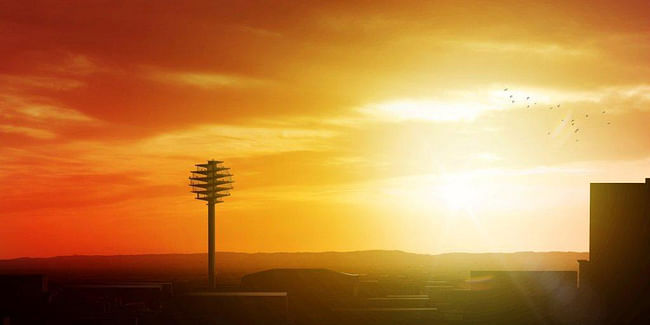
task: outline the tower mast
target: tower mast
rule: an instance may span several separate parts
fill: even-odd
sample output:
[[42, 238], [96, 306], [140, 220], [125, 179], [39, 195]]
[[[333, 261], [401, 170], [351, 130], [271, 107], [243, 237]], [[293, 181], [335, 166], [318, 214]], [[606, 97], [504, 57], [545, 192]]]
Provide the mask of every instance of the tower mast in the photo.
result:
[[213, 290], [215, 287], [215, 205], [223, 202], [222, 198], [230, 195], [230, 191], [233, 187], [232, 175], [229, 168], [223, 166], [223, 161], [210, 160], [205, 163], [195, 165], [196, 169], [191, 172], [190, 180], [191, 192], [196, 195], [195, 199], [207, 201], [208, 211], [208, 287]]

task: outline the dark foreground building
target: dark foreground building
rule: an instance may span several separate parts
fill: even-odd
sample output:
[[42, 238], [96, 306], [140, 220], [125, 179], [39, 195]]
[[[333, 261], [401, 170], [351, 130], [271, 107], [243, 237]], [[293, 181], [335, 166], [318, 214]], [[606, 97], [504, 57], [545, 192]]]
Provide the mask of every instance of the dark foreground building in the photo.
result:
[[451, 292], [450, 301], [461, 307], [464, 312], [464, 319], [470, 323], [495, 324], [575, 324], [576, 320], [574, 307], [577, 299], [577, 275], [575, 271], [471, 271], [470, 280], [470, 290], [455, 290]]
[[590, 261], [579, 261], [579, 286], [584, 295], [588, 317], [596, 323], [623, 323], [650, 324], [650, 179], [646, 179], [645, 183], [592, 183], [590, 190]]
[[43, 315], [47, 309], [50, 299], [50, 295], [48, 291], [48, 280], [47, 276], [38, 274], [0, 274], [0, 320], [1, 324], [11, 324], [11, 319], [20, 319], [25, 323], [29, 324], [36, 323], [44, 323], [45, 319]]
[[293, 316], [290, 323], [297, 324], [327, 324], [335, 322], [331, 311], [335, 308], [352, 304], [357, 294], [359, 279], [359, 275], [343, 273], [325, 269], [272, 269], [246, 275], [241, 280], [241, 289], [246, 291], [267, 292], [286, 292], [288, 297], [288, 304]]

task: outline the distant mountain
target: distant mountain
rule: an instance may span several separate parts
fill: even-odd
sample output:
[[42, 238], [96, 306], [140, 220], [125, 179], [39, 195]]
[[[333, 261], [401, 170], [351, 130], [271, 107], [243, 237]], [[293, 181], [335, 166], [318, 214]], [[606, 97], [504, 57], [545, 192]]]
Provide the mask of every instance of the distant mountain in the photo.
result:
[[[588, 259], [588, 253], [580, 252], [529, 252], [507, 253], [455, 253], [435, 255], [417, 254], [398, 251], [375, 251], [297, 253], [248, 253], [218, 252], [215, 257], [219, 274], [235, 277], [247, 273], [273, 268], [326, 268], [342, 272], [368, 274], [436, 274], [465, 273], [471, 270], [577, 270], [577, 259]], [[207, 267], [206, 254], [157, 254], [151, 255], [83, 256], [66, 256], [46, 258], [22, 258], [7, 260], [0, 260], [0, 273], [43, 273], [57, 277], [76, 278], [83, 276], [94, 277], [102, 274], [116, 276], [168, 278], [203, 276]]]

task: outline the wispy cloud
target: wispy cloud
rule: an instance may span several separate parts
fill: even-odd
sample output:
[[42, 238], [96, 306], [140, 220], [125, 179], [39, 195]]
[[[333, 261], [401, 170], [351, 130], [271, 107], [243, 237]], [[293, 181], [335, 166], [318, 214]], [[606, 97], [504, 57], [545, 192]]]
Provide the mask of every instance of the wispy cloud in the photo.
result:
[[257, 87], [265, 86], [270, 84], [270, 81], [259, 79], [235, 75], [214, 73], [194, 72], [181, 72], [165, 71], [153, 69], [147, 69], [149, 77], [158, 81], [190, 86], [207, 89], [211, 88], [230, 87], [238, 88]]
[[90, 121], [93, 119], [78, 111], [66, 108], [59, 107], [51, 105], [28, 105], [15, 109], [15, 111], [28, 117], [42, 120], [51, 119], [61, 120], [78, 121]]
[[448, 121], [472, 120], [479, 116], [482, 112], [492, 108], [476, 103], [462, 103], [446, 102], [434, 100], [422, 100], [404, 99], [369, 105], [360, 108], [360, 111], [370, 117], [379, 119], [385, 121], [393, 121], [398, 122], [414, 120], [435, 121], [445, 122]]
[[319, 141], [328, 139], [336, 134], [332, 131], [295, 128], [271, 128], [248, 126], [216, 125], [204, 125], [189, 129], [162, 134], [142, 141], [138, 146], [145, 152], [162, 154], [167, 153], [171, 154], [178, 153], [180, 148], [187, 153], [215, 152], [232, 157], [269, 153], [306, 150], [317, 150]]
[[[6, 168], [37, 157], [41, 159], [60, 159], [56, 157], [73, 157], [73, 161], [59, 162], [50, 165], [56, 168], [45, 172], [54, 175], [61, 173], [68, 173], [71, 168], [76, 172], [78, 167], [85, 172], [102, 173], [106, 170], [131, 172], [135, 168], [142, 168], [156, 165], [156, 183], [162, 182], [159, 175], [166, 173], [175, 175], [184, 170], [178, 165], [213, 157], [218, 157], [222, 159], [247, 158], [265, 155], [302, 151], [325, 151], [331, 149], [329, 139], [338, 134], [327, 130], [314, 130], [298, 128], [275, 128], [248, 126], [216, 125], [204, 125], [187, 129], [169, 132], [127, 143], [109, 143], [101, 141], [71, 141], [57, 145], [56, 149], [47, 148], [34, 148], [30, 150], [14, 151], [9, 155], [14, 160], [5, 162]], [[30, 130], [11, 128], [6, 132], [30, 132]], [[46, 133], [31, 132], [33, 136], [46, 136]], [[60, 164], [65, 167], [59, 169]]]
[[[474, 120], [491, 111], [498, 111], [541, 107], [560, 104], [569, 105], [577, 105], [584, 108], [590, 105], [597, 105], [608, 110], [613, 113], [632, 109], [643, 110], [650, 110], [650, 85], [644, 84], [620, 86], [612, 86], [583, 90], [564, 90], [547, 88], [523, 87], [502, 91], [509, 85], [501, 84], [496, 84], [486, 88], [473, 90], [457, 90], [451, 89], [430, 98], [405, 98], [388, 100], [360, 106], [357, 111], [371, 120], [386, 122], [422, 121], [439, 122], [450, 122]], [[332, 118], [331, 124], [346, 125], [363, 122], [357, 117], [351, 115], [347, 117]]]
[[493, 41], [472, 41], [466, 40], [462, 41], [454, 40], [447, 40], [442, 42], [448, 46], [458, 46], [470, 50], [480, 52], [513, 53], [511, 54], [531, 54], [549, 56], [586, 56], [596, 54], [593, 50], [586, 48], [570, 47], [563, 45], [552, 43], [531, 43], [515, 42]]
[[53, 132], [46, 130], [27, 127], [10, 125], [0, 125], [0, 133], [6, 133], [17, 134], [26, 136], [38, 139], [51, 139], [57, 137]]
[[25, 87], [32, 88], [40, 88], [62, 90], [68, 90], [78, 88], [83, 86], [84, 82], [74, 79], [61, 77], [26, 75], [12, 75], [6, 74], [4, 75], [0, 75], [0, 83], [6, 89], [21, 89]]
[[91, 117], [79, 111], [54, 104], [47, 101], [41, 98], [36, 99], [13, 94], [9, 95], [0, 93], [0, 133], [17, 134], [37, 139], [43, 140], [52, 139], [57, 137], [57, 128], [70, 125], [95, 125], [99, 122]]
[[278, 32], [268, 29], [260, 28], [247, 25], [239, 25], [238, 28], [239, 30], [253, 34], [262, 37], [268, 37], [275, 38], [282, 37], [282, 33]]
[[80, 76], [85, 76], [99, 71], [103, 71], [104, 69], [98, 65], [96, 61], [85, 55], [68, 53], [65, 58], [61, 65], [55, 66], [51, 66], [48, 68], [52, 71]]
[[46, 120], [57, 120], [79, 122], [85, 122], [94, 121], [92, 118], [79, 111], [51, 104], [43, 104], [36, 101], [21, 97], [10, 95], [0, 95], [0, 116], [9, 119], [22, 119], [43, 121]]

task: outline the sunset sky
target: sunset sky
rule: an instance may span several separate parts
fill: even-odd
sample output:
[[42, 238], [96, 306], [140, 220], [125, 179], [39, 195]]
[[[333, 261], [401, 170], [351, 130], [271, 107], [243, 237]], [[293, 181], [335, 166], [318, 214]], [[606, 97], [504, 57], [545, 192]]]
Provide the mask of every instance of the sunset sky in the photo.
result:
[[[521, 251], [588, 251], [589, 182], [613, 181], [640, 182], [650, 175], [650, 6], [647, 1], [541, 1], [524, 4], [519, 1], [366, 1], [351, 3], [344, 1], [198, 1], [0, 1], [0, 258], [86, 254], [191, 253], [207, 251], [205, 203], [192, 198], [187, 178], [194, 164], [213, 158], [225, 161], [235, 176], [233, 196], [217, 207], [217, 250], [242, 252], [395, 249], [423, 253]], [[580, 132], [566, 122], [572, 119], [579, 121]], [[526, 109], [526, 98], [537, 103]]]

